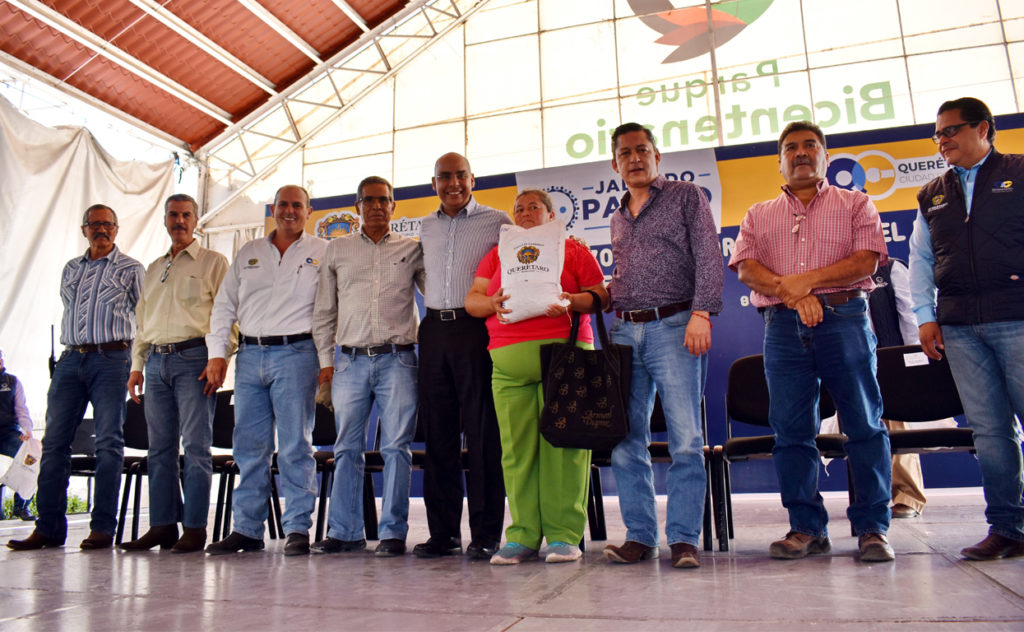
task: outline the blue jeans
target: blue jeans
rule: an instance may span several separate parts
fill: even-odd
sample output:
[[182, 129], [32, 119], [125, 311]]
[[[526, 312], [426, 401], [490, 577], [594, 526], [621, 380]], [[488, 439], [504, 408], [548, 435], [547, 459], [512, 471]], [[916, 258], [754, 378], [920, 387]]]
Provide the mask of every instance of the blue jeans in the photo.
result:
[[113, 536], [116, 529], [116, 515], [123, 464], [123, 425], [125, 416], [126, 384], [130, 367], [130, 350], [82, 353], [66, 350], [57, 362], [48, 393], [45, 432], [42, 439], [42, 452], [38, 482], [36, 531], [50, 539], [64, 541], [67, 534], [67, 493], [71, 464], [71, 446], [88, 404], [92, 403], [96, 441], [96, 461], [94, 503], [90, 524], [91, 531]]
[[280, 491], [285, 500], [282, 524], [285, 533], [307, 533], [312, 524], [311, 516], [316, 500], [315, 461], [311, 443], [319, 365], [313, 340], [305, 340], [298, 343], [276, 346], [241, 345], [237, 359], [235, 385], [235, 426], [233, 434], [233, 455], [242, 477], [233, 494], [234, 531], [249, 537], [262, 539], [271, 490], [269, 477], [274, 449], [274, 431], [276, 422]]
[[[0, 454], [14, 458], [21, 447], [23, 443], [20, 437], [20, 432], [13, 431], [0, 440]], [[16, 491], [13, 497], [12, 514], [19, 514], [23, 508], [29, 504], [31, 497], [27, 500], [22, 498]], [[0, 506], [0, 520], [4, 515], [3, 508]]]
[[370, 357], [341, 354], [336, 361], [332, 389], [338, 435], [334, 448], [335, 458], [335, 477], [330, 499], [329, 536], [343, 540], [364, 539], [363, 492], [367, 423], [372, 404], [376, 401], [380, 415], [381, 433], [381, 452], [384, 462], [381, 516], [379, 526], [379, 539], [405, 539], [408, 531], [409, 493], [411, 470], [411, 443], [415, 434], [417, 406], [417, 358], [415, 352], [407, 351]]
[[820, 427], [818, 408], [820, 384], [824, 384], [835, 402], [842, 429], [848, 438], [846, 448], [856, 494], [847, 514], [857, 534], [887, 533], [890, 517], [888, 505], [891, 495], [891, 455], [887, 430], [881, 421], [882, 401], [876, 378], [876, 339], [869, 326], [866, 299], [854, 299], [840, 306], [824, 306], [824, 321], [813, 328], [801, 324], [797, 311], [778, 306], [769, 307], [763, 314], [766, 325], [764, 345], [765, 372], [770, 396], [769, 418], [775, 437], [773, 456], [783, 504], [789, 512], [791, 530], [813, 536], [826, 536], [828, 517], [818, 489], [819, 457], [815, 439]]
[[628, 408], [629, 434], [612, 452], [612, 466], [618, 490], [620, 508], [627, 531], [626, 539], [650, 546], [658, 545], [658, 529], [652, 468], [648, 448], [651, 440], [650, 423], [656, 392], [661, 393], [668, 431], [668, 441], [672, 462], [667, 473], [668, 501], [666, 523], [666, 536], [669, 544], [683, 543], [697, 545], [702, 527], [706, 483], [701, 426], [700, 405], [705, 385], [708, 362], [707, 354], [695, 357], [684, 347], [685, 329], [690, 317], [689, 310], [662, 319], [646, 323], [632, 323], [616, 318], [611, 329], [612, 342], [633, 347], [632, 382]]
[[[216, 402], [216, 396], [205, 397], [203, 390], [206, 383], [197, 379], [207, 364], [207, 351], [205, 345], [171, 354], [151, 354], [146, 364], [145, 409], [149, 438], [148, 464], [151, 526], [166, 526], [181, 522], [187, 528], [205, 528], [208, 516], [212, 466], [210, 447], [212, 440], [212, 423]], [[184, 446], [184, 513], [179, 488], [179, 442]]]
[[1024, 475], [1022, 471], [1020, 420], [1024, 420], [1024, 320], [963, 326], [941, 326], [942, 334], [951, 369], [969, 424], [974, 429], [974, 441], [982, 473], [984, 493], [987, 505], [986, 516], [991, 532], [1015, 540], [1024, 540], [1024, 506], [1021, 501], [1024, 490]]

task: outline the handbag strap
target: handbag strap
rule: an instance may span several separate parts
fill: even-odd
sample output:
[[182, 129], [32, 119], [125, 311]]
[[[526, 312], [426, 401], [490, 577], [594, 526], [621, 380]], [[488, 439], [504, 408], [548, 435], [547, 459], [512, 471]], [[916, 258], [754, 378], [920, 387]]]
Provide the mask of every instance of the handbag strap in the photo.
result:
[[[571, 318], [571, 329], [568, 344], [572, 345], [576, 345], [581, 324], [581, 313], [573, 310]], [[591, 295], [593, 301], [590, 312], [596, 313], [599, 321], [601, 320], [600, 311], [601, 302], [599, 297], [595, 291], [587, 290], [586, 292]], [[607, 335], [604, 329], [603, 321], [600, 323], [602, 345], [606, 344]]]

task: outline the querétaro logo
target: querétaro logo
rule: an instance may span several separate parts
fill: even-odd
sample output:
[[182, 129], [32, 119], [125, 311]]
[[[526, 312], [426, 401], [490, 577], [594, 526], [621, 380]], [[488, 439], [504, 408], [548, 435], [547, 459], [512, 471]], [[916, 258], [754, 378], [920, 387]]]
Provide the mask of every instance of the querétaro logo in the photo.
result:
[[710, 51], [711, 45], [708, 35], [709, 19], [714, 33], [716, 45], [721, 45], [729, 41], [762, 15], [772, 4], [774, 0], [722, 0], [711, 3], [710, 17], [705, 5], [676, 9], [670, 0], [628, 0], [629, 6], [645, 25], [663, 35], [655, 43], [676, 46], [675, 50], [664, 59], [662, 63], [674, 63], [694, 58]]
[[327, 239], [332, 239], [358, 231], [360, 224], [358, 217], [349, 212], [340, 212], [329, 214], [320, 219], [316, 225], [316, 232], [317, 236]]
[[516, 253], [518, 261], [524, 265], [533, 263], [538, 259], [540, 252], [538, 247], [531, 245], [524, 246]]
[[578, 201], [571, 191], [563, 186], [550, 186], [545, 189], [549, 194], [553, 202], [556, 218], [562, 220], [565, 224], [567, 229], [572, 227], [578, 217], [579, 209]]

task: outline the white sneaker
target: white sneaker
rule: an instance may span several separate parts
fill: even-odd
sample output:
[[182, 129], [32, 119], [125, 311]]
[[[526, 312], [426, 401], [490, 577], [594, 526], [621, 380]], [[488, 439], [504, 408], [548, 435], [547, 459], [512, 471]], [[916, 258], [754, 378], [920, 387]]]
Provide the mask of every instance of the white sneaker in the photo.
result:
[[549, 543], [548, 552], [544, 560], [548, 563], [552, 563], [573, 562], [579, 560], [582, 556], [582, 552], [578, 546], [573, 546], [565, 542], [560, 542]]
[[509, 542], [490, 558], [490, 564], [495, 565], [515, 565], [527, 561], [537, 559], [538, 555], [538, 551], [514, 542]]

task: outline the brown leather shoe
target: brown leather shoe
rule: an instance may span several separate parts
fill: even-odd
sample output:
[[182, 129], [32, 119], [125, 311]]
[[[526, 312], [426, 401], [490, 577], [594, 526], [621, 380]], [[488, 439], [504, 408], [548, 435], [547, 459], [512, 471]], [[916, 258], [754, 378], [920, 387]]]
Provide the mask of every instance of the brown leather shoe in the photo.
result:
[[884, 534], [874, 533], [866, 533], [859, 536], [858, 544], [859, 548], [859, 559], [864, 562], [887, 562], [895, 560], [895, 553]]
[[769, 553], [772, 558], [779, 559], [798, 559], [814, 554], [821, 554], [828, 553], [831, 549], [831, 542], [827, 536], [819, 537], [793, 531], [789, 531], [783, 539], [774, 542], [770, 545]]
[[1012, 557], [1024, 556], [1024, 541], [1010, 539], [991, 532], [984, 540], [971, 547], [964, 548], [960, 553], [967, 559], [981, 561], [987, 561]]
[[659, 555], [659, 551], [658, 547], [650, 547], [634, 541], [627, 541], [621, 546], [607, 545], [604, 549], [604, 555], [609, 561], [619, 563], [634, 563], [645, 560], [656, 559]]
[[920, 512], [917, 510], [907, 505], [901, 503], [897, 503], [892, 506], [891, 513], [893, 519], [905, 519], [914, 518], [920, 516]]
[[182, 536], [174, 545], [171, 549], [171, 553], [178, 554], [190, 553], [203, 550], [205, 546], [207, 537], [207, 532], [205, 528], [192, 528], [184, 527]]
[[128, 551], [139, 551], [148, 550], [159, 545], [161, 549], [169, 549], [177, 542], [178, 536], [178, 531], [176, 523], [171, 525], [153, 526], [143, 535], [137, 539], [129, 542], [124, 542], [118, 545], [120, 549]]
[[13, 550], [18, 551], [36, 550], [46, 548], [55, 548], [64, 546], [64, 541], [50, 538], [39, 533], [35, 529], [29, 536], [21, 540], [12, 539], [7, 543], [7, 547]]
[[84, 550], [94, 550], [110, 548], [113, 544], [113, 536], [102, 532], [90, 531], [89, 537], [84, 538], [79, 547]]
[[697, 548], [693, 545], [685, 543], [677, 543], [670, 545], [672, 564], [674, 568], [696, 568], [700, 566], [700, 554]]

